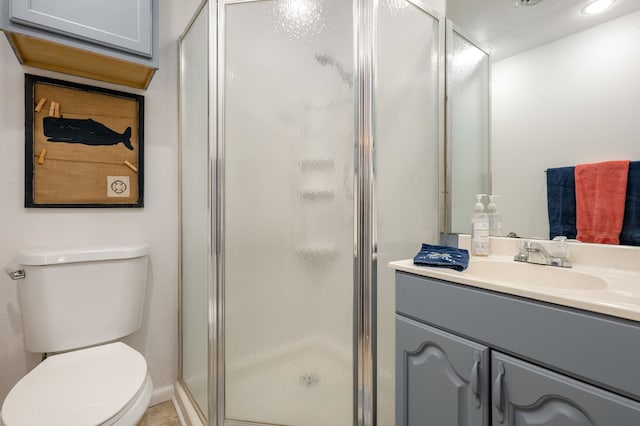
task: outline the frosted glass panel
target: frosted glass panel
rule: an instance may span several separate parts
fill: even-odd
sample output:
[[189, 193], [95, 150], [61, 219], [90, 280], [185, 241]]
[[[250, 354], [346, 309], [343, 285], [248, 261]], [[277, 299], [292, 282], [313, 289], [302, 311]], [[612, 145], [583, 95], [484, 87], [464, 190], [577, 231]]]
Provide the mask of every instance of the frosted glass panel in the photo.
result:
[[208, 403], [207, 383], [208, 373], [208, 316], [207, 312], [208, 288], [208, 265], [210, 253], [208, 240], [210, 232], [210, 212], [208, 204], [208, 47], [208, 27], [207, 8], [205, 7], [181, 42], [181, 220], [182, 232], [181, 236], [182, 288], [181, 292], [182, 316], [182, 379], [201, 409], [206, 414]]
[[354, 179], [352, 3], [342, 0], [284, 0], [229, 4], [225, 6], [224, 150], [225, 242], [224, 253], [225, 329], [225, 418], [282, 425], [351, 425], [353, 417], [353, 183]]
[[377, 424], [381, 426], [393, 426], [395, 422], [395, 298], [394, 272], [387, 267], [389, 261], [413, 257], [417, 253], [421, 242], [434, 243], [438, 242], [438, 181], [440, 126], [441, 115], [438, 78], [440, 65], [439, 46], [441, 40], [438, 20], [406, 0], [380, 0], [378, 12], [375, 102], [375, 158], [374, 162], [377, 217], [378, 253], [377, 262], [378, 331], [377, 358], [378, 411]]
[[489, 170], [489, 57], [486, 53], [456, 32], [452, 31], [451, 49], [447, 53], [450, 58], [447, 71], [448, 97], [448, 105], [451, 121], [448, 141], [451, 158], [451, 233], [471, 233], [471, 219], [476, 193], [486, 193], [490, 192]]

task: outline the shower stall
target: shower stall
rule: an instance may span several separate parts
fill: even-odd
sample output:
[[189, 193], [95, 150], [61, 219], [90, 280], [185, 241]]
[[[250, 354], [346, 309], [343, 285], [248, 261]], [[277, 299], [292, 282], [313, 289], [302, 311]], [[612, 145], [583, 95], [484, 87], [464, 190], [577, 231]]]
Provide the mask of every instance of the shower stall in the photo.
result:
[[296, 425], [303, 426], [394, 425], [395, 318], [394, 275], [386, 266], [390, 260], [413, 257], [422, 242], [437, 243], [443, 219], [439, 213], [444, 202], [444, 22], [440, 12], [422, 0], [211, 0], [204, 2], [180, 39], [181, 209], [180, 382], [205, 425]]

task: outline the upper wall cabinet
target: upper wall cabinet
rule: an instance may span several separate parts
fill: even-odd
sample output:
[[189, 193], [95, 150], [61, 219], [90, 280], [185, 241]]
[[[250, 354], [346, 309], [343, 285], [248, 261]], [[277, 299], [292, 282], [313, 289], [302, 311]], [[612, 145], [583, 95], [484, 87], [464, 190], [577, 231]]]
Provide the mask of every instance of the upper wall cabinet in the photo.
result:
[[31, 66], [138, 88], [146, 88], [158, 66], [158, 0], [112, 0], [108, 1], [90, 0], [0, 0], [0, 24], [21, 63]]

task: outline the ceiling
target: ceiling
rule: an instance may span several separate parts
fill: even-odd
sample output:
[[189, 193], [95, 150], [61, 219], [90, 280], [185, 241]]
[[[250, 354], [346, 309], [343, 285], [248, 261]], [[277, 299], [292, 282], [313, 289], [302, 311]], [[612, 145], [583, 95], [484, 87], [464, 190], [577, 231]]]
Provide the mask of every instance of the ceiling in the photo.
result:
[[627, 14], [640, 9], [640, 0], [618, 0], [610, 9], [599, 15], [589, 16], [580, 13], [581, 8], [593, 0], [545, 0], [533, 6], [517, 6], [515, 0], [447, 0], [446, 15], [468, 36], [490, 52], [494, 61], [522, 52]]

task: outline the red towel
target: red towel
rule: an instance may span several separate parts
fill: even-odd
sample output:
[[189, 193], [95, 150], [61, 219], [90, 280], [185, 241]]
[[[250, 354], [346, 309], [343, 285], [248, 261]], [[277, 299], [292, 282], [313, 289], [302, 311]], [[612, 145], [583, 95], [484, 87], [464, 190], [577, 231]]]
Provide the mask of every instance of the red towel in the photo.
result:
[[619, 237], [623, 223], [629, 164], [628, 160], [612, 161], [590, 164], [577, 165], [575, 171], [577, 240], [585, 242], [612, 244], [619, 244]]

